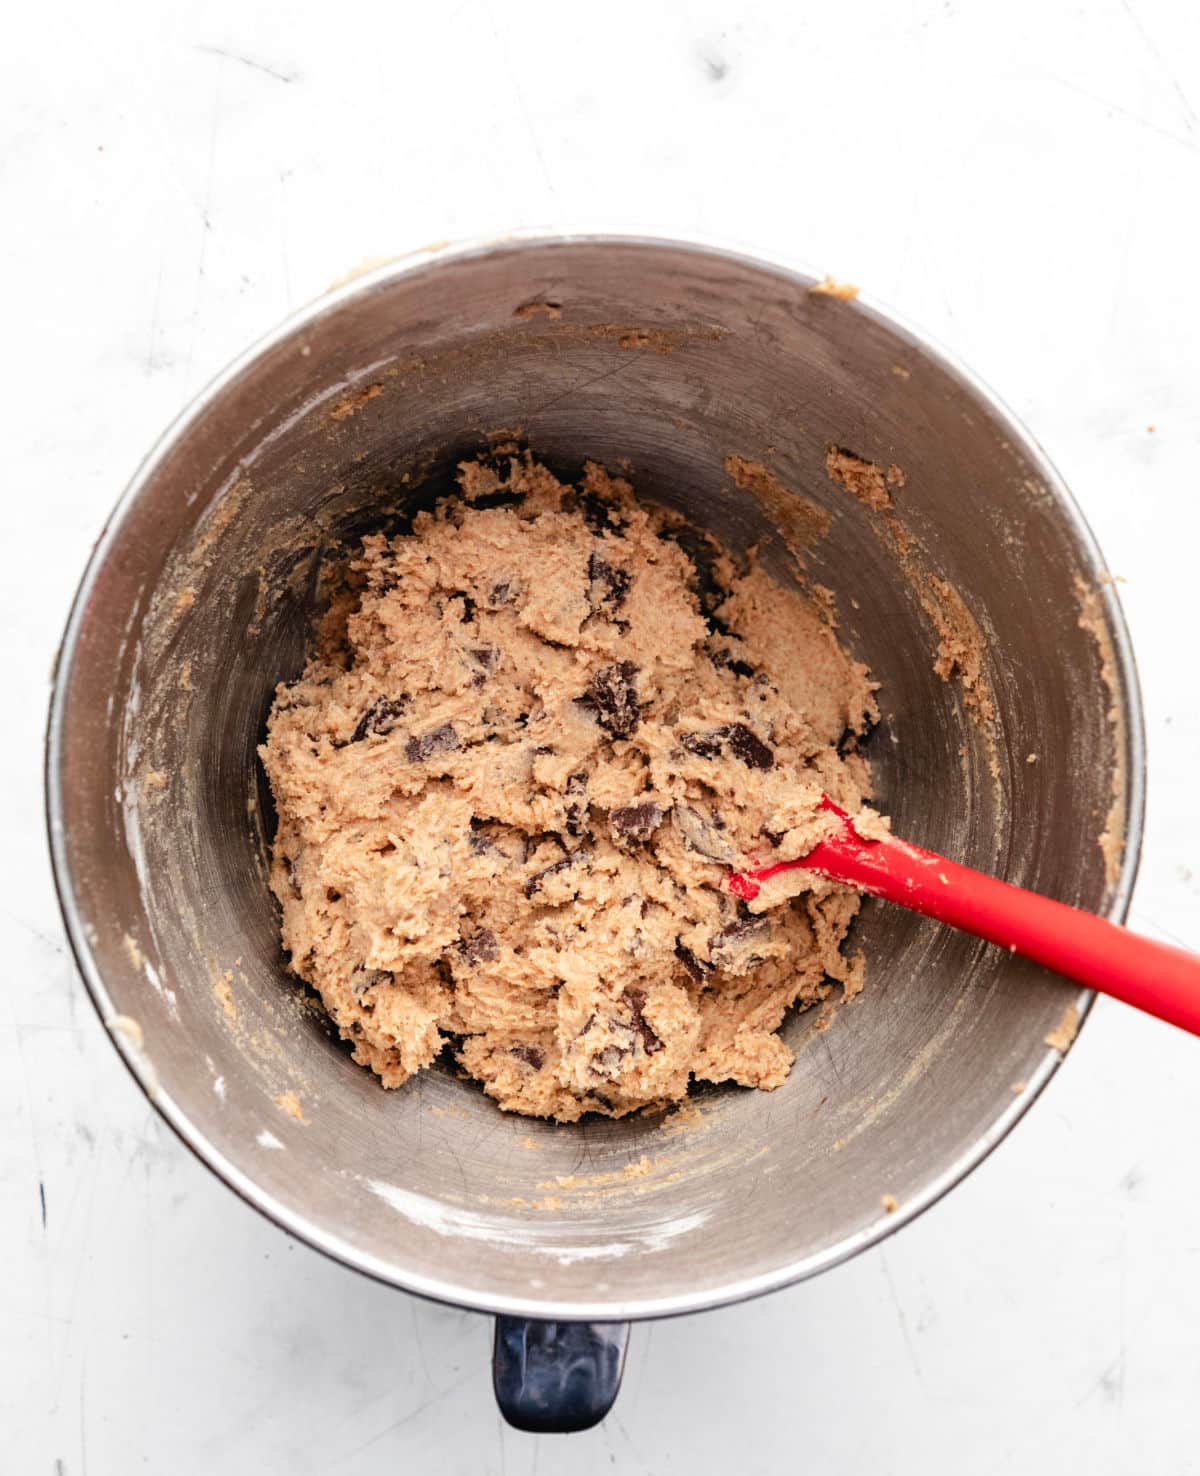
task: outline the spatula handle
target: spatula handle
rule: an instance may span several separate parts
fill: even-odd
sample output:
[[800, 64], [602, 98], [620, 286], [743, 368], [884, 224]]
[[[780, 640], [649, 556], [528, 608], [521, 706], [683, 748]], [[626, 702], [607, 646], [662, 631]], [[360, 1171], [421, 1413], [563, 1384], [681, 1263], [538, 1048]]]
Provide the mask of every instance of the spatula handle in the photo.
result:
[[840, 818], [840, 828], [800, 861], [768, 867], [731, 879], [731, 889], [741, 896], [756, 895], [744, 888], [788, 868], [811, 870], [993, 942], [1192, 1033], [1200, 1035], [1200, 956], [1135, 934], [1107, 920], [1000, 881], [893, 837], [876, 841], [860, 837], [843, 811], [826, 799], [825, 806]]

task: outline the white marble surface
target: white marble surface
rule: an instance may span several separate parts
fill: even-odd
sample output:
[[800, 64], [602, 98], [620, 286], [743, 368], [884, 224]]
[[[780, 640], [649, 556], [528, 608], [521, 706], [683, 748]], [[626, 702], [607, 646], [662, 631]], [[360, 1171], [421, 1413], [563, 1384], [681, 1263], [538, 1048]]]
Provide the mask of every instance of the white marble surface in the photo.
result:
[[842, 1269], [752, 1306], [636, 1329], [622, 1399], [604, 1427], [564, 1444], [503, 1430], [489, 1395], [488, 1321], [387, 1292], [286, 1240], [199, 1167], [160, 1125], [116, 1060], [65, 953], [41, 835], [40, 743], [51, 659], [75, 580], [112, 501], [162, 424], [233, 352], [360, 261], [445, 237], [580, 220], [722, 234], [863, 284], [951, 345], [1004, 394], [1057, 458], [1119, 575], [1144, 682], [1150, 749], [1150, 817], [1133, 921], [1147, 932], [1200, 947], [1199, 716], [1195, 658], [1200, 364], [1200, 11], [1186, 0], [873, 1], [852, 5], [732, 4], [615, 0], [597, 9], [518, 0], [282, 6], [255, 0], [93, 5], [46, 2], [10, 14], [1, 59], [6, 574], [0, 588], [5, 675], [0, 923], [6, 978], [0, 1044], [0, 1468], [13, 1476], [410, 1471], [452, 1473], [778, 1471], [822, 1473], [1200, 1472], [1194, 1413], [1200, 1374], [1200, 1042], [1103, 1003], [1043, 1101], [993, 1159], [921, 1222]]

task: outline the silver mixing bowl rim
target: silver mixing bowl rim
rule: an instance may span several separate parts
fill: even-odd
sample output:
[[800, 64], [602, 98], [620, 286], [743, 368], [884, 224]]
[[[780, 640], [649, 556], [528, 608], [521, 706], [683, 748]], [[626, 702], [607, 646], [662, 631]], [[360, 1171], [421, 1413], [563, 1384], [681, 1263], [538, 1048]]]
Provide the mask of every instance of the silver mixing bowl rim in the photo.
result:
[[[680, 1295], [599, 1302], [543, 1300], [517, 1290], [502, 1296], [439, 1278], [415, 1274], [314, 1225], [235, 1166], [183, 1110], [156, 1076], [151, 1060], [119, 1029], [119, 1014], [98, 967], [75, 894], [64, 829], [62, 750], [65, 700], [85, 609], [99, 571], [118, 539], [127, 516], [182, 434], [262, 355], [347, 302], [393, 280], [432, 272], [447, 264], [512, 249], [579, 244], [668, 248], [739, 263], [807, 290], [819, 277], [795, 262], [766, 257], [727, 241], [643, 232], [530, 229], [422, 248], [358, 275], [291, 314], [219, 373], [168, 426], [135, 473], [97, 540], [75, 596], [57, 657], [46, 737], [46, 811], [54, 879], [70, 944], [79, 970], [108, 1034], [148, 1099], [187, 1147], [249, 1204], [292, 1235], [334, 1259], [380, 1281], [433, 1300], [478, 1311], [555, 1320], [618, 1321], [672, 1316], [728, 1305], [773, 1291], [838, 1265], [914, 1220], [978, 1166], [1028, 1111], [1064, 1058], [1049, 1046], [1022, 1093], [1008, 1100], [989, 1127], [950, 1165], [895, 1210], [823, 1250], [762, 1273]], [[1139, 864], [1145, 808], [1145, 731], [1137, 671], [1124, 615], [1095, 537], [1049, 456], [997, 394], [949, 351], [864, 292], [848, 308], [871, 315], [985, 401], [1005, 426], [1008, 439], [1036, 465], [1039, 477], [1065, 512], [1077, 545], [1092, 567], [1113, 641], [1128, 745], [1127, 818], [1122, 865], [1105, 914], [1116, 923], [1126, 918]], [[1076, 1007], [1082, 1024], [1096, 997], [1085, 989], [1063, 999]]]

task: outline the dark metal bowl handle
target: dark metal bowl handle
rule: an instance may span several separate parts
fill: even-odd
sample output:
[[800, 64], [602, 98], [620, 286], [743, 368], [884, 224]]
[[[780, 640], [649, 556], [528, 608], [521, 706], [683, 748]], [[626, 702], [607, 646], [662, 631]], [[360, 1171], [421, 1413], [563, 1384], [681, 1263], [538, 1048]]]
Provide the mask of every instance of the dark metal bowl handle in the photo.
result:
[[601, 1421], [613, 1405], [620, 1386], [629, 1331], [629, 1323], [542, 1322], [499, 1316], [496, 1320], [492, 1379], [497, 1402], [508, 1424], [528, 1432], [566, 1433], [588, 1429]]

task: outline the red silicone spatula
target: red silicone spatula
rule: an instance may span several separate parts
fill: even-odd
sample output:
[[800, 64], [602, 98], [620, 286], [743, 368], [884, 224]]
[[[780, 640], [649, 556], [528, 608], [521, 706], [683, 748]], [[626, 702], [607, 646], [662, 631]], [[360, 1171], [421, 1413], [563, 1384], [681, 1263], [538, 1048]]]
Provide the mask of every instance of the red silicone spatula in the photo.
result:
[[764, 881], [786, 870], [805, 869], [916, 911], [1013, 951], [1192, 1033], [1200, 1034], [1200, 956], [1141, 937], [1109, 921], [995, 879], [894, 837], [874, 841], [860, 836], [845, 812], [826, 797], [821, 803], [839, 819], [838, 828], [803, 858], [732, 875], [727, 882], [732, 893], [746, 901], [755, 899]]

